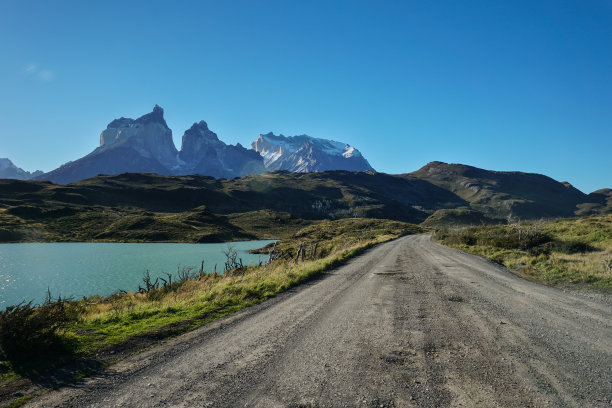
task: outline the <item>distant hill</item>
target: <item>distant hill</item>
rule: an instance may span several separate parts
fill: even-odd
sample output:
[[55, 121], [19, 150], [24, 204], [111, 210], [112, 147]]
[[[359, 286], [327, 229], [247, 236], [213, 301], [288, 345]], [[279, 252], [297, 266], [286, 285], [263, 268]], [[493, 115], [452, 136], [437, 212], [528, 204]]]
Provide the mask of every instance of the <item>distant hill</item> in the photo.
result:
[[33, 172], [29, 172], [22, 169], [13, 164], [11, 160], [7, 158], [0, 158], [0, 178], [24, 180], [28, 180], [43, 174], [43, 172], [39, 170]]
[[515, 172], [494, 172], [467, 166], [434, 162], [411, 174], [393, 175], [371, 172], [332, 171], [305, 173], [282, 171], [225, 179], [197, 175], [177, 176], [138, 173], [98, 176], [66, 185], [60, 185], [45, 181], [0, 180], [0, 241], [82, 240], [173, 241], [204, 242], [241, 238], [266, 238], [278, 236], [297, 227], [320, 220], [353, 217], [383, 218], [432, 225], [482, 224], [521, 219], [571, 216], [587, 209], [591, 212], [611, 212], [611, 190], [600, 190], [589, 195], [583, 194], [566, 183], [560, 183], [543, 175]]
[[66, 185], [58, 185], [47, 182], [0, 183], [0, 206], [29, 205], [44, 205], [51, 208], [68, 205], [85, 206], [130, 207], [159, 212], [181, 212], [203, 205], [214, 214], [227, 214], [263, 210], [270, 210], [288, 213], [300, 218], [314, 219], [344, 218], [353, 216], [397, 219], [415, 222], [423, 221], [428, 215], [427, 211], [439, 208], [452, 208], [469, 204], [454, 194], [422, 180], [369, 172], [334, 171], [311, 173], [294, 173], [283, 171], [230, 179], [216, 179], [211, 177], [195, 175], [185, 176], [162, 176], [154, 174], [128, 173], [110, 176], [99, 176]]
[[593, 192], [588, 195], [588, 201], [584, 203], [578, 205], [577, 215], [588, 215], [606, 213], [612, 213], [612, 189], [607, 188], [605, 189], [601, 189]]
[[444, 226], [448, 227], [455, 226], [480, 225], [489, 225], [502, 223], [507, 220], [491, 217], [479, 211], [467, 209], [442, 209], [436, 211], [421, 224], [428, 227], [440, 227]]
[[508, 218], [539, 218], [573, 216], [577, 209], [577, 205], [592, 200], [588, 196], [575, 188], [568, 183], [556, 181], [549, 177], [540, 174], [517, 172], [492, 171], [461, 164], [449, 164], [441, 162], [432, 162], [409, 175], [429, 182], [439, 187], [452, 192], [469, 203], [471, 208], [495, 217]]

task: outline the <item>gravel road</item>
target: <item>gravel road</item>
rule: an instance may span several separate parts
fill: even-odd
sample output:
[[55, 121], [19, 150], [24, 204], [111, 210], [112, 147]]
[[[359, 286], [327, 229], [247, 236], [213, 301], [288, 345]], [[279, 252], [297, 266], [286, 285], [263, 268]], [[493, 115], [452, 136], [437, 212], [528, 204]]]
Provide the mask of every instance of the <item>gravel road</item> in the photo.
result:
[[458, 407], [526, 407], [531, 406], [608, 407], [612, 405], [612, 296], [589, 292], [565, 291], [532, 284], [485, 260], [433, 243], [428, 235], [408, 236], [372, 249], [325, 276], [268, 301], [161, 344], [121, 362], [93, 378], [49, 392], [33, 400], [27, 406], [120, 407]]

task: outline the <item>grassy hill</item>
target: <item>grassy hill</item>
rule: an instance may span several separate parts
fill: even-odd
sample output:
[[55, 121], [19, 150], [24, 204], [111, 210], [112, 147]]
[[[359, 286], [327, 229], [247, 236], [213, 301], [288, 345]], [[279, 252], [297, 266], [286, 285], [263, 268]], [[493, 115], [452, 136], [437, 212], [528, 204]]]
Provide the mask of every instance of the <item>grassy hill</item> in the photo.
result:
[[586, 202], [578, 205], [578, 210], [576, 211], [576, 215], [586, 215], [606, 213], [612, 213], [612, 189], [607, 188], [598, 190], [588, 195], [589, 200]]
[[287, 236], [301, 227], [324, 220], [356, 217], [386, 219], [431, 225], [495, 223], [501, 220], [545, 218], [612, 212], [612, 190], [600, 190], [587, 196], [566, 183], [561, 183], [542, 175], [516, 172], [498, 172], [479, 169], [468, 166], [433, 162], [413, 173], [398, 175], [369, 172], [330, 171], [315, 173], [274, 172], [229, 179], [219, 179], [203, 176], [162, 176], [154, 174], [130, 173], [109, 176], [103, 175], [65, 185], [59, 185], [44, 181], [0, 180], [0, 242], [51, 241], [207, 242]]
[[205, 242], [285, 236], [306, 225], [326, 219], [361, 217], [393, 219], [403, 221], [420, 222], [428, 217], [428, 209], [452, 207], [466, 204], [453, 194], [421, 180], [411, 180], [383, 174], [339, 172], [330, 172], [300, 174], [281, 172], [231, 179], [218, 179], [202, 176], [161, 176], [153, 174], [123, 174], [112, 176], [100, 176], [68, 185], [56, 185], [49, 182], [0, 180], [0, 240], [5, 241], [166, 241]]
[[430, 182], [435, 185], [450, 191], [469, 203], [471, 208], [496, 217], [541, 218], [572, 216], [577, 209], [577, 205], [591, 200], [591, 198], [573, 187], [568, 183], [559, 182], [541, 174], [513, 172], [489, 171], [466, 165], [432, 162], [409, 175]]
[[461, 226], [474, 225], [484, 225], [499, 224], [505, 222], [505, 220], [493, 217], [485, 214], [479, 211], [468, 209], [442, 209], [436, 211], [423, 222], [422, 225], [428, 227], [440, 227], [445, 226], [447, 227], [461, 225]]

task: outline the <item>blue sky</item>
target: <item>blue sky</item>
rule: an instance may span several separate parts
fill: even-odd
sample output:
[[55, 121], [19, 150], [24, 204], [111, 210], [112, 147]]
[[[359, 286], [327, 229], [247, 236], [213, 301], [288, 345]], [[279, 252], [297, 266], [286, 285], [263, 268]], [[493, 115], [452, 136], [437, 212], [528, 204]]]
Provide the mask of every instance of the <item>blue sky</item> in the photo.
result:
[[376, 170], [394, 174], [413, 171], [432, 160], [468, 164], [492, 170], [515, 170], [543, 173], [561, 181], [567, 180], [586, 193], [612, 184], [612, 0], [404, 1], [146, 1], [140, 2], [3, 0], [0, 4], [0, 157], [8, 157], [25, 170], [50, 170], [90, 152], [98, 145], [100, 133], [114, 117], [136, 117], [149, 112], [156, 103], [163, 107], [178, 149], [183, 132], [194, 122], [204, 120], [227, 143], [249, 145], [261, 133], [305, 134], [347, 142], [359, 148]]

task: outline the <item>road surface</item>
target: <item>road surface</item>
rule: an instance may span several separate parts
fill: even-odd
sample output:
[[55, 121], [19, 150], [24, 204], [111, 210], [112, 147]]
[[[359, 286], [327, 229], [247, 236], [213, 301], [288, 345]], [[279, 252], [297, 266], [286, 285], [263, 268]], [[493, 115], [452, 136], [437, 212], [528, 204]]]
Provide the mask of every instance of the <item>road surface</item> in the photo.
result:
[[48, 392], [26, 405], [34, 407], [358, 407], [526, 407], [530, 406], [607, 407], [612, 406], [612, 297], [590, 292], [564, 291], [530, 283], [485, 260], [434, 243], [429, 236], [408, 236], [372, 249], [325, 276], [275, 298], [123, 360], [106, 371], [85, 381]]

